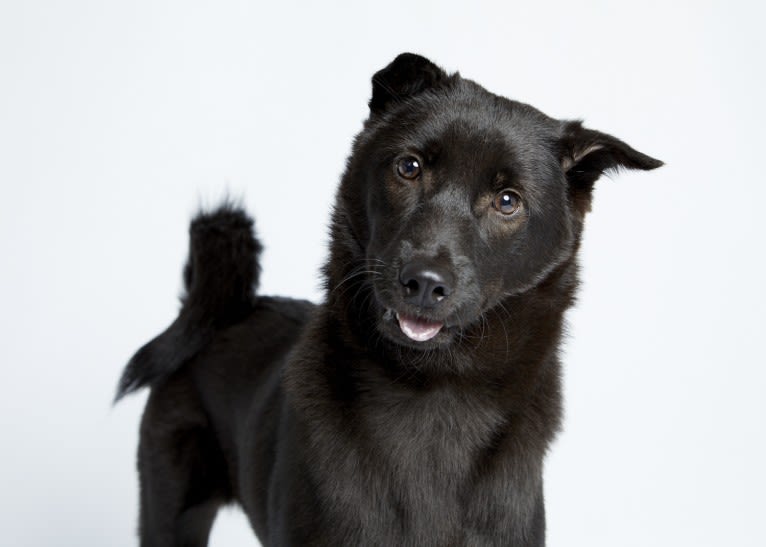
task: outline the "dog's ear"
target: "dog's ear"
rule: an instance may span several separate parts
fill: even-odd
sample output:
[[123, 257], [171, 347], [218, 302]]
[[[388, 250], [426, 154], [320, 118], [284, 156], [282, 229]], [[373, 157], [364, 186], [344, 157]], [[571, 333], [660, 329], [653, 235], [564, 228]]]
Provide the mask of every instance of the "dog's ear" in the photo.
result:
[[369, 103], [370, 113], [377, 114], [382, 113], [390, 104], [400, 102], [405, 99], [447, 81], [449, 77], [446, 72], [424, 57], [410, 53], [401, 53], [389, 65], [374, 74], [372, 81], [372, 97]]
[[583, 127], [580, 121], [563, 122], [559, 154], [561, 165], [570, 185], [571, 191], [579, 210], [584, 213], [590, 209], [591, 191], [596, 180], [607, 171], [616, 171], [623, 168], [649, 170], [662, 166], [663, 162], [637, 151], [624, 142], [610, 135]]

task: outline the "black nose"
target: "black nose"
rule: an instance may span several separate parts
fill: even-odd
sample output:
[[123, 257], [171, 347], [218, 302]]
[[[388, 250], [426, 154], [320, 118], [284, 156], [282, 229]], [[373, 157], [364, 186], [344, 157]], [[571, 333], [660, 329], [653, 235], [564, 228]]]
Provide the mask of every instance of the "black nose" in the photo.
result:
[[416, 260], [406, 264], [401, 268], [399, 278], [403, 288], [404, 300], [411, 304], [425, 308], [433, 308], [452, 293], [454, 284], [454, 278], [448, 269], [432, 263]]

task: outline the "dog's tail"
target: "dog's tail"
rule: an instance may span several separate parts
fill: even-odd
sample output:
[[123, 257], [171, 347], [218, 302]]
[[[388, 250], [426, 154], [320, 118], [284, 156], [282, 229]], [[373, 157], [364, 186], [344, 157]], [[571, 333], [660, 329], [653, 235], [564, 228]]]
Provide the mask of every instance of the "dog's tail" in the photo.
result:
[[212, 339], [216, 331], [240, 321], [248, 315], [254, 306], [260, 271], [258, 257], [262, 248], [254, 234], [252, 219], [241, 209], [228, 202], [211, 212], [200, 212], [191, 223], [189, 258], [184, 270], [185, 291], [179, 316], [166, 330], [138, 350], [128, 363], [119, 382], [115, 402], [124, 396], [143, 387], [155, 385], [167, 378], [202, 350]]

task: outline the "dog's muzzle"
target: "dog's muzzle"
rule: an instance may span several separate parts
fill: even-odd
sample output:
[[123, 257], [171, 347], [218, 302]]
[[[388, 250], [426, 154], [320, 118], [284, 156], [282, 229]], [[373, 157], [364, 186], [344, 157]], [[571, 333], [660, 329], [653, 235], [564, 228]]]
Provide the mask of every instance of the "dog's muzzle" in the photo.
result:
[[[435, 312], [453, 292], [455, 284], [454, 275], [446, 268], [433, 261], [424, 259], [417, 259], [406, 263], [401, 268], [399, 274], [403, 301], [413, 307], [424, 312]], [[415, 315], [408, 315], [401, 313], [397, 313], [396, 318], [402, 332], [413, 341], [422, 342], [434, 338], [440, 331], [444, 325], [443, 321], [433, 320]]]

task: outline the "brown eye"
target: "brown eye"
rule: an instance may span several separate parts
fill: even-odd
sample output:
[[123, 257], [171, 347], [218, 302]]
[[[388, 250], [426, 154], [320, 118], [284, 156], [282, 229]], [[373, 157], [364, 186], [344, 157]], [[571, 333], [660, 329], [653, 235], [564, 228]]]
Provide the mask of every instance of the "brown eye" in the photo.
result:
[[412, 180], [418, 177], [421, 172], [421, 166], [419, 161], [413, 157], [406, 157], [399, 160], [397, 164], [397, 171], [400, 176], [408, 180]]
[[519, 208], [521, 204], [521, 198], [517, 193], [511, 190], [503, 190], [496, 195], [493, 201], [493, 206], [496, 210], [504, 215], [510, 215], [516, 212]]

